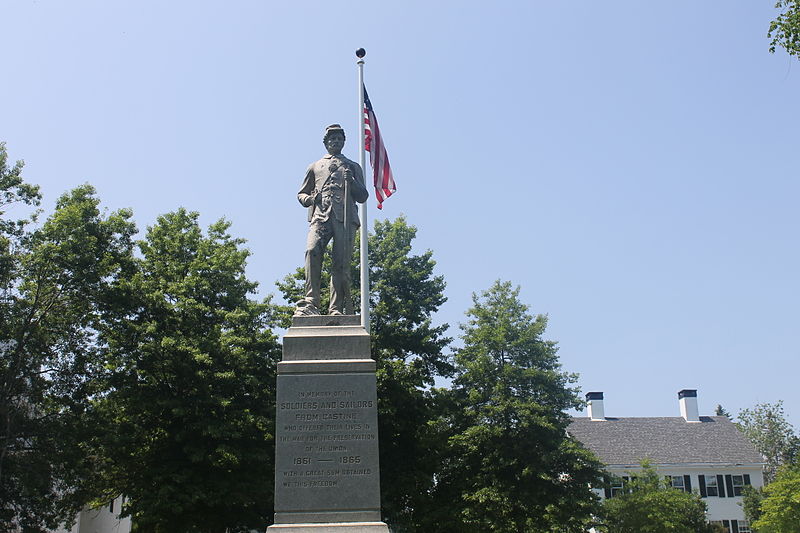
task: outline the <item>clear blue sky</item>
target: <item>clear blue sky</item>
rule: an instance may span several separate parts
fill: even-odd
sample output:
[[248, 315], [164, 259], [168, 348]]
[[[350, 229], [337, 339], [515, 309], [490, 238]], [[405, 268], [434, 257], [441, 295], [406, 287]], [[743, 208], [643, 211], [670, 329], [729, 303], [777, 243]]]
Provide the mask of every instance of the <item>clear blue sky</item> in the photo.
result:
[[582, 391], [605, 391], [608, 416], [678, 416], [677, 390], [697, 387], [701, 414], [710, 414], [719, 402], [735, 415], [741, 407], [784, 399], [791, 422], [800, 430], [798, 325], [800, 321], [799, 181], [800, 63], [781, 52], [769, 55], [766, 30], [775, 13], [773, 1], [575, 2], [372, 2], [162, 1], [111, 2], [2, 0], [0, 132], [12, 159], [25, 159], [27, 180], [43, 186], [48, 213], [59, 194], [86, 181], [94, 185], [107, 209], [131, 207], [142, 230], [159, 215], [182, 206], [201, 212], [204, 225], [225, 216], [252, 250], [249, 273], [265, 294], [275, 291], [273, 282], [301, 264], [306, 230], [305, 211], [295, 199], [306, 165], [321, 156], [323, 127], [340, 121], [351, 135], [345, 153], [357, 159], [356, 47], [367, 48], [366, 80], [386, 141], [399, 190], [378, 216], [394, 218], [403, 213], [418, 229], [417, 249], [431, 249], [446, 280], [448, 301], [436, 318], [457, 333], [472, 292], [486, 289], [497, 277], [518, 283], [533, 312], [550, 314], [548, 337], [559, 342], [564, 368], [579, 373]]

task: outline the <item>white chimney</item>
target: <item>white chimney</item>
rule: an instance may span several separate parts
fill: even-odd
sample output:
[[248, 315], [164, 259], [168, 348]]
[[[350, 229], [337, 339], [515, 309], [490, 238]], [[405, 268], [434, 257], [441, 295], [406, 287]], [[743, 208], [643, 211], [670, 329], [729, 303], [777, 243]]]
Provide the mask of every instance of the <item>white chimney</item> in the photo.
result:
[[678, 392], [681, 415], [688, 422], [700, 422], [697, 398], [697, 391], [693, 389], [684, 389]]
[[588, 416], [592, 420], [605, 420], [604, 409], [603, 392], [588, 392], [586, 395]]

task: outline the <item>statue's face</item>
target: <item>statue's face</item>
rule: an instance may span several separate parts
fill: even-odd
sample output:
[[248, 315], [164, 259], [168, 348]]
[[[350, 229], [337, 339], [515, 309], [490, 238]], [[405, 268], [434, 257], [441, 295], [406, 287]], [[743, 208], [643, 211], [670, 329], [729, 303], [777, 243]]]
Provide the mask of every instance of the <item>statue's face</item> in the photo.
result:
[[324, 142], [326, 148], [330, 154], [339, 154], [343, 148], [345, 142], [344, 135], [337, 132], [333, 132], [327, 136]]

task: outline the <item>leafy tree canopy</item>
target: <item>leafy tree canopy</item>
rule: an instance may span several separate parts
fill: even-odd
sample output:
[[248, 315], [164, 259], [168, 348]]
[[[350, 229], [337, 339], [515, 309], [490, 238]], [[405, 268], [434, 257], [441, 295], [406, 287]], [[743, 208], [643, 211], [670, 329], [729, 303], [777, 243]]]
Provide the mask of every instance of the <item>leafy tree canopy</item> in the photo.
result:
[[800, 533], [800, 465], [792, 464], [780, 468], [774, 481], [763, 489], [764, 498], [760, 507], [760, 517], [752, 525], [760, 533]]
[[765, 483], [770, 483], [774, 478], [779, 467], [785, 463], [792, 462], [797, 456], [800, 449], [800, 439], [795, 435], [792, 427], [786, 419], [783, 408], [783, 402], [779, 401], [774, 404], [766, 403], [758, 404], [752, 408], [744, 409], [739, 412], [737, 426], [764, 457], [767, 463], [764, 469]]
[[629, 492], [615, 496], [604, 501], [601, 515], [602, 523], [599, 530], [609, 533], [661, 533], [665, 532], [684, 533], [710, 533], [714, 530], [706, 521], [706, 503], [696, 494], [691, 494], [671, 487], [669, 483], [662, 479], [654, 468], [645, 461], [642, 472], [633, 473], [631, 482], [627, 485]]
[[774, 53], [777, 47], [781, 47], [785, 49], [787, 53], [796, 57], [800, 58], [800, 0], [778, 0], [775, 5], [775, 8], [780, 9], [781, 13], [771, 22], [767, 36], [771, 39], [769, 51]]
[[9, 167], [8, 162], [8, 156], [5, 142], [0, 142], [0, 239], [20, 235], [26, 223], [30, 221], [33, 217], [25, 217], [15, 220], [6, 218], [8, 210], [19, 205], [36, 206], [40, 205], [41, 197], [38, 186], [26, 183], [22, 177], [23, 161], [19, 160], [13, 166]]
[[[59, 522], [69, 522], [89, 497], [88, 483], [94, 465], [84, 448], [92, 429], [90, 397], [98, 391], [92, 386], [102, 368], [97, 359], [96, 333], [103, 300], [109, 286], [122, 272], [131, 251], [131, 236], [135, 230], [126, 211], [105, 215], [100, 213], [93, 188], [86, 184], [62, 196], [58, 201], [55, 212], [36, 230], [28, 231], [23, 220], [2, 225], [6, 245], [3, 249], [3, 281], [0, 295], [0, 413], [0, 530], [18, 528], [32, 532], [55, 528]], [[31, 205], [38, 204], [38, 189], [20, 182], [20, 163], [8, 172], [3, 152], [2, 176], [5, 204], [17, 201]]]
[[753, 523], [761, 517], [761, 505], [764, 498], [763, 487], [756, 488], [752, 486], [745, 486], [742, 495], [742, 506], [746, 519], [752, 523]]
[[205, 234], [197, 223], [198, 214], [181, 209], [158, 218], [139, 245], [141, 253], [128, 276], [116, 283], [114, 299], [109, 305], [101, 337], [108, 351], [105, 395], [96, 402], [100, 418], [115, 429], [96, 437], [97, 453], [103, 458], [101, 486], [105, 500], [120, 494], [126, 495], [124, 513], [132, 516], [138, 531], [167, 532], [197, 531], [214, 532], [261, 527], [271, 519], [272, 502], [275, 364], [278, 356], [278, 342], [270, 332], [271, 316], [268, 302], [258, 303], [247, 298], [257, 285], [244, 276], [248, 251], [242, 248], [243, 242], [228, 235], [229, 222], [214, 222]]
[[453, 516], [442, 531], [500, 531], [505, 532], [580, 531], [595, 510], [596, 500], [589, 486], [600, 481], [600, 463], [565, 432], [570, 420], [565, 410], [581, 405], [577, 389], [572, 386], [577, 376], [562, 371], [554, 342], [542, 339], [546, 324], [546, 316], [529, 314], [528, 307], [519, 300], [519, 289], [506, 282], [498, 282], [479, 295], [473, 295], [473, 307], [467, 312], [468, 322], [462, 326], [464, 347], [455, 352], [456, 372], [451, 395], [453, 406], [443, 422], [448, 426], [450, 435], [446, 457], [434, 494], [440, 508], [452, 509]]

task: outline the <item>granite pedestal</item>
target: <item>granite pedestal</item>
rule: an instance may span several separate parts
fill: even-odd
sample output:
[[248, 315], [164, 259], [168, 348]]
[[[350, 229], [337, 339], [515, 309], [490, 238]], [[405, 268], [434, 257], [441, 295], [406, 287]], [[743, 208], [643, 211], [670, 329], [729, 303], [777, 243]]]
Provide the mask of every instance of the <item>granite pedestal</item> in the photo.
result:
[[293, 317], [293, 324], [284, 337], [283, 359], [278, 365], [277, 388], [275, 506], [275, 524], [268, 528], [268, 533], [388, 533], [388, 527], [380, 521], [380, 502], [375, 363], [371, 358], [369, 336], [356, 316], [321, 316]]

